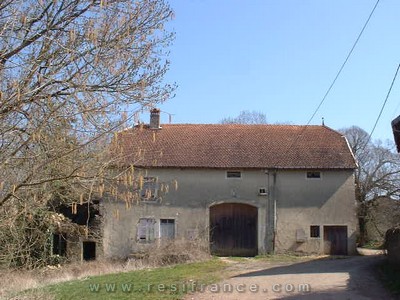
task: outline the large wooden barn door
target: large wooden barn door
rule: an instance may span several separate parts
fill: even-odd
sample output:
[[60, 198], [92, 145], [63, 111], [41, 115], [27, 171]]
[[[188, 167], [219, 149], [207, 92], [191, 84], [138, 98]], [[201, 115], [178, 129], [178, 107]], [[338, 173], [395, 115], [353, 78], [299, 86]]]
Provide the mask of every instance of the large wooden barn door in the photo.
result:
[[258, 254], [257, 237], [257, 222], [258, 212], [256, 207], [250, 205], [234, 203], [225, 203], [210, 207], [210, 246], [212, 254], [222, 256], [254, 256]]
[[348, 255], [347, 248], [347, 242], [348, 238], [347, 233], [347, 226], [324, 226], [324, 250], [325, 254], [338, 255]]

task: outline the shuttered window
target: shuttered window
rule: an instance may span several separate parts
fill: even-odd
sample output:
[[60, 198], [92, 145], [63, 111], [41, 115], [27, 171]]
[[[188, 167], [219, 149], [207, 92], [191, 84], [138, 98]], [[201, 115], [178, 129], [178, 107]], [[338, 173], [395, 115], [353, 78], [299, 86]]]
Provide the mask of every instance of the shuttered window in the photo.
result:
[[155, 219], [149, 218], [141, 218], [139, 221], [137, 229], [137, 238], [139, 242], [151, 242], [155, 240], [155, 229], [154, 231], [155, 223]]
[[160, 238], [165, 239], [174, 239], [175, 237], [175, 220], [173, 219], [161, 219], [160, 222]]

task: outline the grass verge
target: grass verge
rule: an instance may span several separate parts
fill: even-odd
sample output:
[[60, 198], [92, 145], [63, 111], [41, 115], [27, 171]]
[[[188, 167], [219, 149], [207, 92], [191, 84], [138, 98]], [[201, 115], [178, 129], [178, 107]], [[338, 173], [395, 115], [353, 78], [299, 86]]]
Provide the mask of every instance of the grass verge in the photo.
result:
[[[7, 299], [53, 300], [58, 299], [182, 299], [186, 293], [203, 288], [207, 285], [218, 282], [225, 278], [237, 275], [243, 272], [243, 262], [247, 268], [258, 268], [263, 265], [295, 263], [315, 259], [315, 256], [301, 256], [290, 254], [280, 254], [278, 255], [262, 255], [251, 258], [243, 257], [213, 258], [202, 262], [177, 264], [173, 266], [155, 267], [146, 264], [142, 265], [134, 263], [142, 260], [132, 260], [125, 264], [97, 261], [75, 265], [65, 266], [59, 270], [54, 270], [36, 278], [30, 274], [23, 276], [19, 273], [14, 275], [15, 284], [23, 282], [30, 278], [36, 280], [31, 284], [26, 284], [20, 289], [3, 290], [3, 295], [8, 295]], [[164, 258], [155, 262], [164, 262]], [[2, 293], [0, 288], [0, 299]], [[41, 280], [40, 285], [37, 281]]]
[[385, 248], [385, 246], [383, 242], [377, 241], [369, 241], [369, 242], [365, 244], [362, 246], [360, 247], [363, 248], [375, 250], [381, 250]]
[[318, 256], [312, 255], [300, 255], [293, 253], [284, 253], [282, 254], [265, 254], [256, 256], [255, 259], [259, 261], [264, 261], [280, 263], [285, 263], [306, 261], [307, 260], [314, 259]]
[[182, 299], [185, 294], [199, 288], [201, 284], [206, 285], [216, 282], [222, 279], [223, 270], [226, 265], [223, 261], [215, 258], [205, 262], [184, 264], [147, 270], [141, 270], [123, 273], [89, 277], [83, 279], [66, 282], [48, 286], [38, 291], [47, 295], [53, 295], [55, 299], [65, 300], [68, 299]]

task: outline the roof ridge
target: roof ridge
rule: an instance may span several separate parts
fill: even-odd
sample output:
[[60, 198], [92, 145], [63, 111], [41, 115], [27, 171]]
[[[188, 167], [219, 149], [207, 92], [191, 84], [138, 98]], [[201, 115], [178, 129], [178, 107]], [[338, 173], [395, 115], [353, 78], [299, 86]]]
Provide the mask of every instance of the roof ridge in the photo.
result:
[[[161, 123], [161, 125], [166, 126], [242, 126], [244, 127], [248, 126], [248, 127], [252, 126], [256, 127], [257, 126], [264, 126], [287, 127], [325, 127], [329, 128], [329, 127], [322, 125], [310, 125], [290, 124], [228, 124], [208, 123], [177, 123], [171, 124], [165, 123]], [[148, 125], [149, 124], [144, 124], [144, 126]], [[135, 125], [135, 127], [139, 126], [140, 125]]]
[[[166, 167], [243, 168], [264, 168], [275, 167], [279, 164], [279, 168], [307, 168], [350, 169], [355, 168], [354, 158], [345, 140], [338, 132], [326, 126], [318, 125], [268, 124], [164, 124], [161, 129], [150, 129], [145, 125], [137, 126], [118, 133], [119, 137], [118, 142], [123, 143], [122, 148], [128, 164], [137, 163], [139, 158], [143, 166], [154, 167]], [[290, 146], [296, 138], [296, 147]], [[297, 139], [300, 133], [302, 137]]]
[[334, 133], [342, 137], [343, 136], [345, 136], [337, 130], [334, 129], [326, 125], [322, 125], [322, 127], [324, 127]]

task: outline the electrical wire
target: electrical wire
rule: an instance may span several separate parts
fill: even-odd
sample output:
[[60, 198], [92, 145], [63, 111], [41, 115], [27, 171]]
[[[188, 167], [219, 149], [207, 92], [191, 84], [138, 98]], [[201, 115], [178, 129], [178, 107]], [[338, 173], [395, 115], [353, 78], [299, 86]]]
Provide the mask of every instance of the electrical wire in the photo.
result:
[[400, 67], [400, 63], [397, 67], [395, 74], [393, 78], [390, 86], [386, 96], [379, 113], [374, 125], [368, 137], [368, 138], [363, 147], [362, 149], [363, 151], [370, 141], [372, 136], [381, 117], [391, 92], [394, 84], [396, 80]]
[[309, 125], [325, 101], [327, 97], [332, 89], [341, 73], [348, 61], [354, 50], [360, 39], [368, 24], [378, 5], [380, 1], [381, 0], [377, 0], [377, 1], [374, 6], [366, 21], [352, 47], [345, 59], [331, 84], [324, 95], [322, 99], [310, 118], [307, 123], [307, 125]]
[[392, 119], [395, 118], [396, 115], [397, 117], [398, 113], [397, 113], [400, 107], [400, 102], [399, 102], [396, 107], [392, 115]]
[[[342, 64], [333, 80], [317, 107], [304, 127], [294, 140], [289, 146], [287, 152], [289, 152], [292, 147], [296, 144], [298, 140], [303, 134], [310, 124], [312, 120], [315, 116], [325, 101], [330, 92], [335, 84], [341, 73], [348, 61], [359, 41], [366, 28], [376, 9], [380, 1], [381, 0], [377, 0], [375, 4], [361, 30], [351, 48], [343, 63]], [[277, 167], [279, 167], [278, 164]]]

